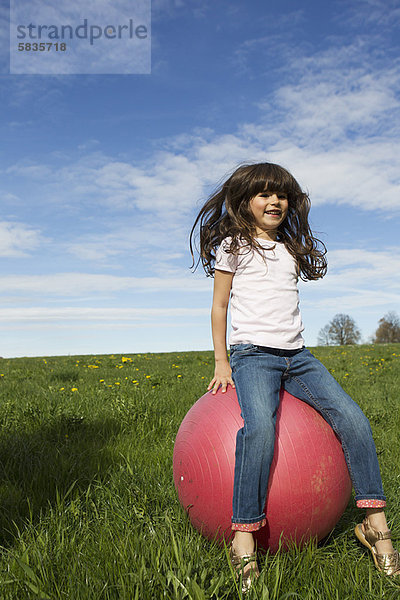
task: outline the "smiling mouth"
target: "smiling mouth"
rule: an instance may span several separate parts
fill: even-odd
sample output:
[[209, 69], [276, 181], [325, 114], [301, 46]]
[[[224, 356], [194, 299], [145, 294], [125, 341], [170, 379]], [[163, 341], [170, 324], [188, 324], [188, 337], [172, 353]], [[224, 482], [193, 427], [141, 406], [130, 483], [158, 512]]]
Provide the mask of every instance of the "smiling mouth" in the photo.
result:
[[265, 211], [265, 215], [266, 214], [273, 216], [281, 216], [281, 211], [277, 210], [272, 210], [268, 211]]

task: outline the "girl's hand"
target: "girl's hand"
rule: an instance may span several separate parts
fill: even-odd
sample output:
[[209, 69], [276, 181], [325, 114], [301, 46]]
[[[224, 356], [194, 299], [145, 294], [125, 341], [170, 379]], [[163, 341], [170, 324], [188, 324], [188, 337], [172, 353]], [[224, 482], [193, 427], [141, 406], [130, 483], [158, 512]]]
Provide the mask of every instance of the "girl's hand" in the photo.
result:
[[216, 394], [217, 391], [220, 386], [222, 387], [221, 391], [224, 393], [227, 389], [227, 386], [230, 385], [235, 389], [235, 385], [232, 378], [232, 372], [230, 366], [228, 362], [221, 365], [217, 364], [215, 368], [215, 371], [213, 379], [210, 382], [207, 389], [210, 390], [212, 388], [212, 394]]

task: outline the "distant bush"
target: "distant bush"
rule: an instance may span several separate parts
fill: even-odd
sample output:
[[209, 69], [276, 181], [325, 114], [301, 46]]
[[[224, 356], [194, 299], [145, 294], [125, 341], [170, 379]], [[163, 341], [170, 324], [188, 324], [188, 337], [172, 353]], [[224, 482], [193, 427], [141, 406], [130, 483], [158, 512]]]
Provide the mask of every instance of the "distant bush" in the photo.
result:
[[394, 311], [390, 311], [383, 317], [379, 321], [379, 325], [375, 333], [373, 340], [374, 343], [396, 343], [400, 342], [400, 320], [398, 316]]

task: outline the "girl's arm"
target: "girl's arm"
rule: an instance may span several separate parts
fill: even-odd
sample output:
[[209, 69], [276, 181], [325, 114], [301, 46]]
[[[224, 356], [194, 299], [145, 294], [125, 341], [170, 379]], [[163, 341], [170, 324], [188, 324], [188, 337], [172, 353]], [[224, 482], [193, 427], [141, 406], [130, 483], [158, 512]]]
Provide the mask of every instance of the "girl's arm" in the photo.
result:
[[208, 390], [213, 389], [212, 394], [216, 393], [220, 385], [222, 386], [222, 393], [226, 391], [228, 384], [235, 388], [232, 378], [230, 365], [227, 354], [226, 342], [227, 322], [227, 313], [232, 283], [233, 273], [225, 271], [215, 270], [214, 279], [214, 288], [212, 308], [211, 313], [212, 333], [214, 349], [215, 363], [215, 369], [214, 376], [208, 386]]

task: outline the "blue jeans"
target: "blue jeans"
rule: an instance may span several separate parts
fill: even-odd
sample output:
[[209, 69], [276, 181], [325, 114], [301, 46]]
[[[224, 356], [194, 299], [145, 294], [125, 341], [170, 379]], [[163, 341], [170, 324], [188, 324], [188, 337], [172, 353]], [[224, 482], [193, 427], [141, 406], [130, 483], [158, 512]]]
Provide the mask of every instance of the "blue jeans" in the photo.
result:
[[375, 446], [369, 422], [360, 408], [341, 387], [324, 366], [305, 347], [298, 350], [283, 350], [263, 347], [250, 344], [238, 344], [231, 347], [230, 361], [244, 425], [237, 433], [236, 445], [232, 524], [255, 524], [261, 522], [265, 517], [264, 511], [269, 475], [274, 449], [276, 416], [279, 403], [279, 391], [282, 386], [291, 394], [307, 403], [319, 412], [334, 430], [341, 442], [357, 500], [385, 500]]

